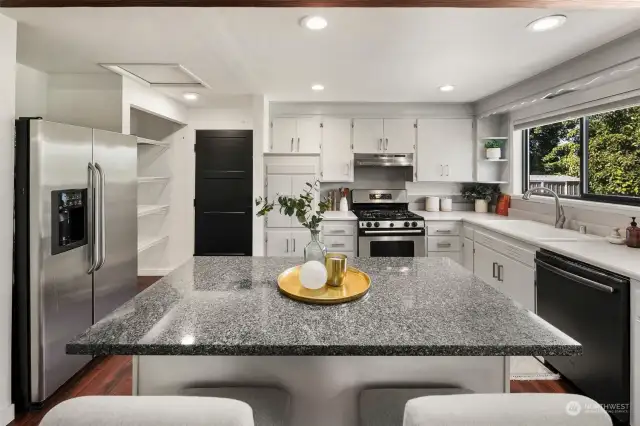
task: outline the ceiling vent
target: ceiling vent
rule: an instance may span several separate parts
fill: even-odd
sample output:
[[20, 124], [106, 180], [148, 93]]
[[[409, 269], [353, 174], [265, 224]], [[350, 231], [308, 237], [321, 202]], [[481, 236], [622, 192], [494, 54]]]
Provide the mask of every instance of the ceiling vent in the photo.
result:
[[99, 64], [103, 67], [118, 74], [132, 78], [137, 81], [146, 85], [158, 87], [206, 88], [209, 88], [203, 81], [180, 64], [137, 63], [117, 64]]

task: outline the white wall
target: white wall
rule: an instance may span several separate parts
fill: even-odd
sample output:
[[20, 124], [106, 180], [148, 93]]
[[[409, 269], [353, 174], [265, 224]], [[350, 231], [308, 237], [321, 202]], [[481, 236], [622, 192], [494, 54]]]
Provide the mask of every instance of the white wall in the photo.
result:
[[0, 205], [0, 357], [0, 424], [7, 424], [13, 420], [13, 406], [11, 402], [11, 331], [12, 283], [13, 197], [13, 157], [15, 106], [16, 62], [16, 49], [17, 27], [16, 22], [0, 14], [0, 192], [0, 198], [6, 201]]
[[122, 100], [122, 88], [121, 77], [105, 73], [103, 74], [49, 74], [48, 81], [47, 120], [87, 127], [102, 129], [117, 132], [121, 132]]
[[47, 119], [47, 111], [48, 89], [49, 78], [47, 74], [43, 72], [21, 64], [17, 64], [16, 75], [16, 117], [42, 117]]
[[117, 130], [125, 134], [130, 134], [130, 108], [133, 107], [170, 120], [182, 124], [186, 124], [188, 119], [187, 110], [183, 105], [159, 92], [147, 86], [145, 86], [127, 77], [123, 77], [117, 76], [121, 84], [121, 128]]

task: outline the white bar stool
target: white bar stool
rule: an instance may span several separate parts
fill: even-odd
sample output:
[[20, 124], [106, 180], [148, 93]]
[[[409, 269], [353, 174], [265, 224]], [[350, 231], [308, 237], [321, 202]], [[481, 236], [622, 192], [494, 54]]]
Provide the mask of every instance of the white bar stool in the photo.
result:
[[569, 394], [473, 394], [465, 395], [429, 396], [413, 399], [406, 403], [403, 426], [568, 426], [611, 426], [612, 422], [610, 417], [602, 407], [594, 401], [584, 396]]
[[205, 398], [178, 396], [89, 396], [70, 399], [59, 404], [46, 414], [39, 426], [177, 426], [254, 426], [252, 408], [247, 404], [237, 400], [218, 398]]

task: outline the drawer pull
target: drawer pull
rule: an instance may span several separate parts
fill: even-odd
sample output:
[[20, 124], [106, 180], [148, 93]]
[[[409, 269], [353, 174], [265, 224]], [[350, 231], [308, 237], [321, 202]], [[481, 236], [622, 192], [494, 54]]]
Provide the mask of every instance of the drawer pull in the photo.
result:
[[331, 244], [331, 247], [343, 247], [346, 245], [343, 243], [335, 243]]
[[436, 232], [437, 233], [450, 234], [452, 231], [449, 229], [437, 229]]
[[437, 243], [437, 246], [440, 247], [451, 247], [451, 243]]
[[327, 234], [331, 235], [332, 234], [345, 234], [346, 232], [346, 230], [342, 229], [336, 229], [334, 230], [330, 230]]
[[492, 267], [493, 271], [492, 276], [493, 278], [497, 278], [496, 272], [496, 268], [498, 265], [498, 263], [497, 262], [493, 262], [493, 269]]

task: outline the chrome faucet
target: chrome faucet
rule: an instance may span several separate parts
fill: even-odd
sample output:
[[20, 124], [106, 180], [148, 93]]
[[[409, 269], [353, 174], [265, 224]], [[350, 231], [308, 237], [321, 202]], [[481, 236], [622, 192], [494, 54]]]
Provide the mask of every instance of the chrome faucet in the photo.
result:
[[560, 200], [556, 192], [548, 188], [544, 187], [534, 187], [536, 188], [531, 188], [524, 193], [522, 198], [525, 200], [529, 200], [532, 193], [537, 192], [547, 193], [552, 195], [555, 197], [556, 209], [556, 218], [555, 227], [561, 229], [562, 229], [565, 222], [566, 218], [564, 214], [564, 210], [560, 203]]

